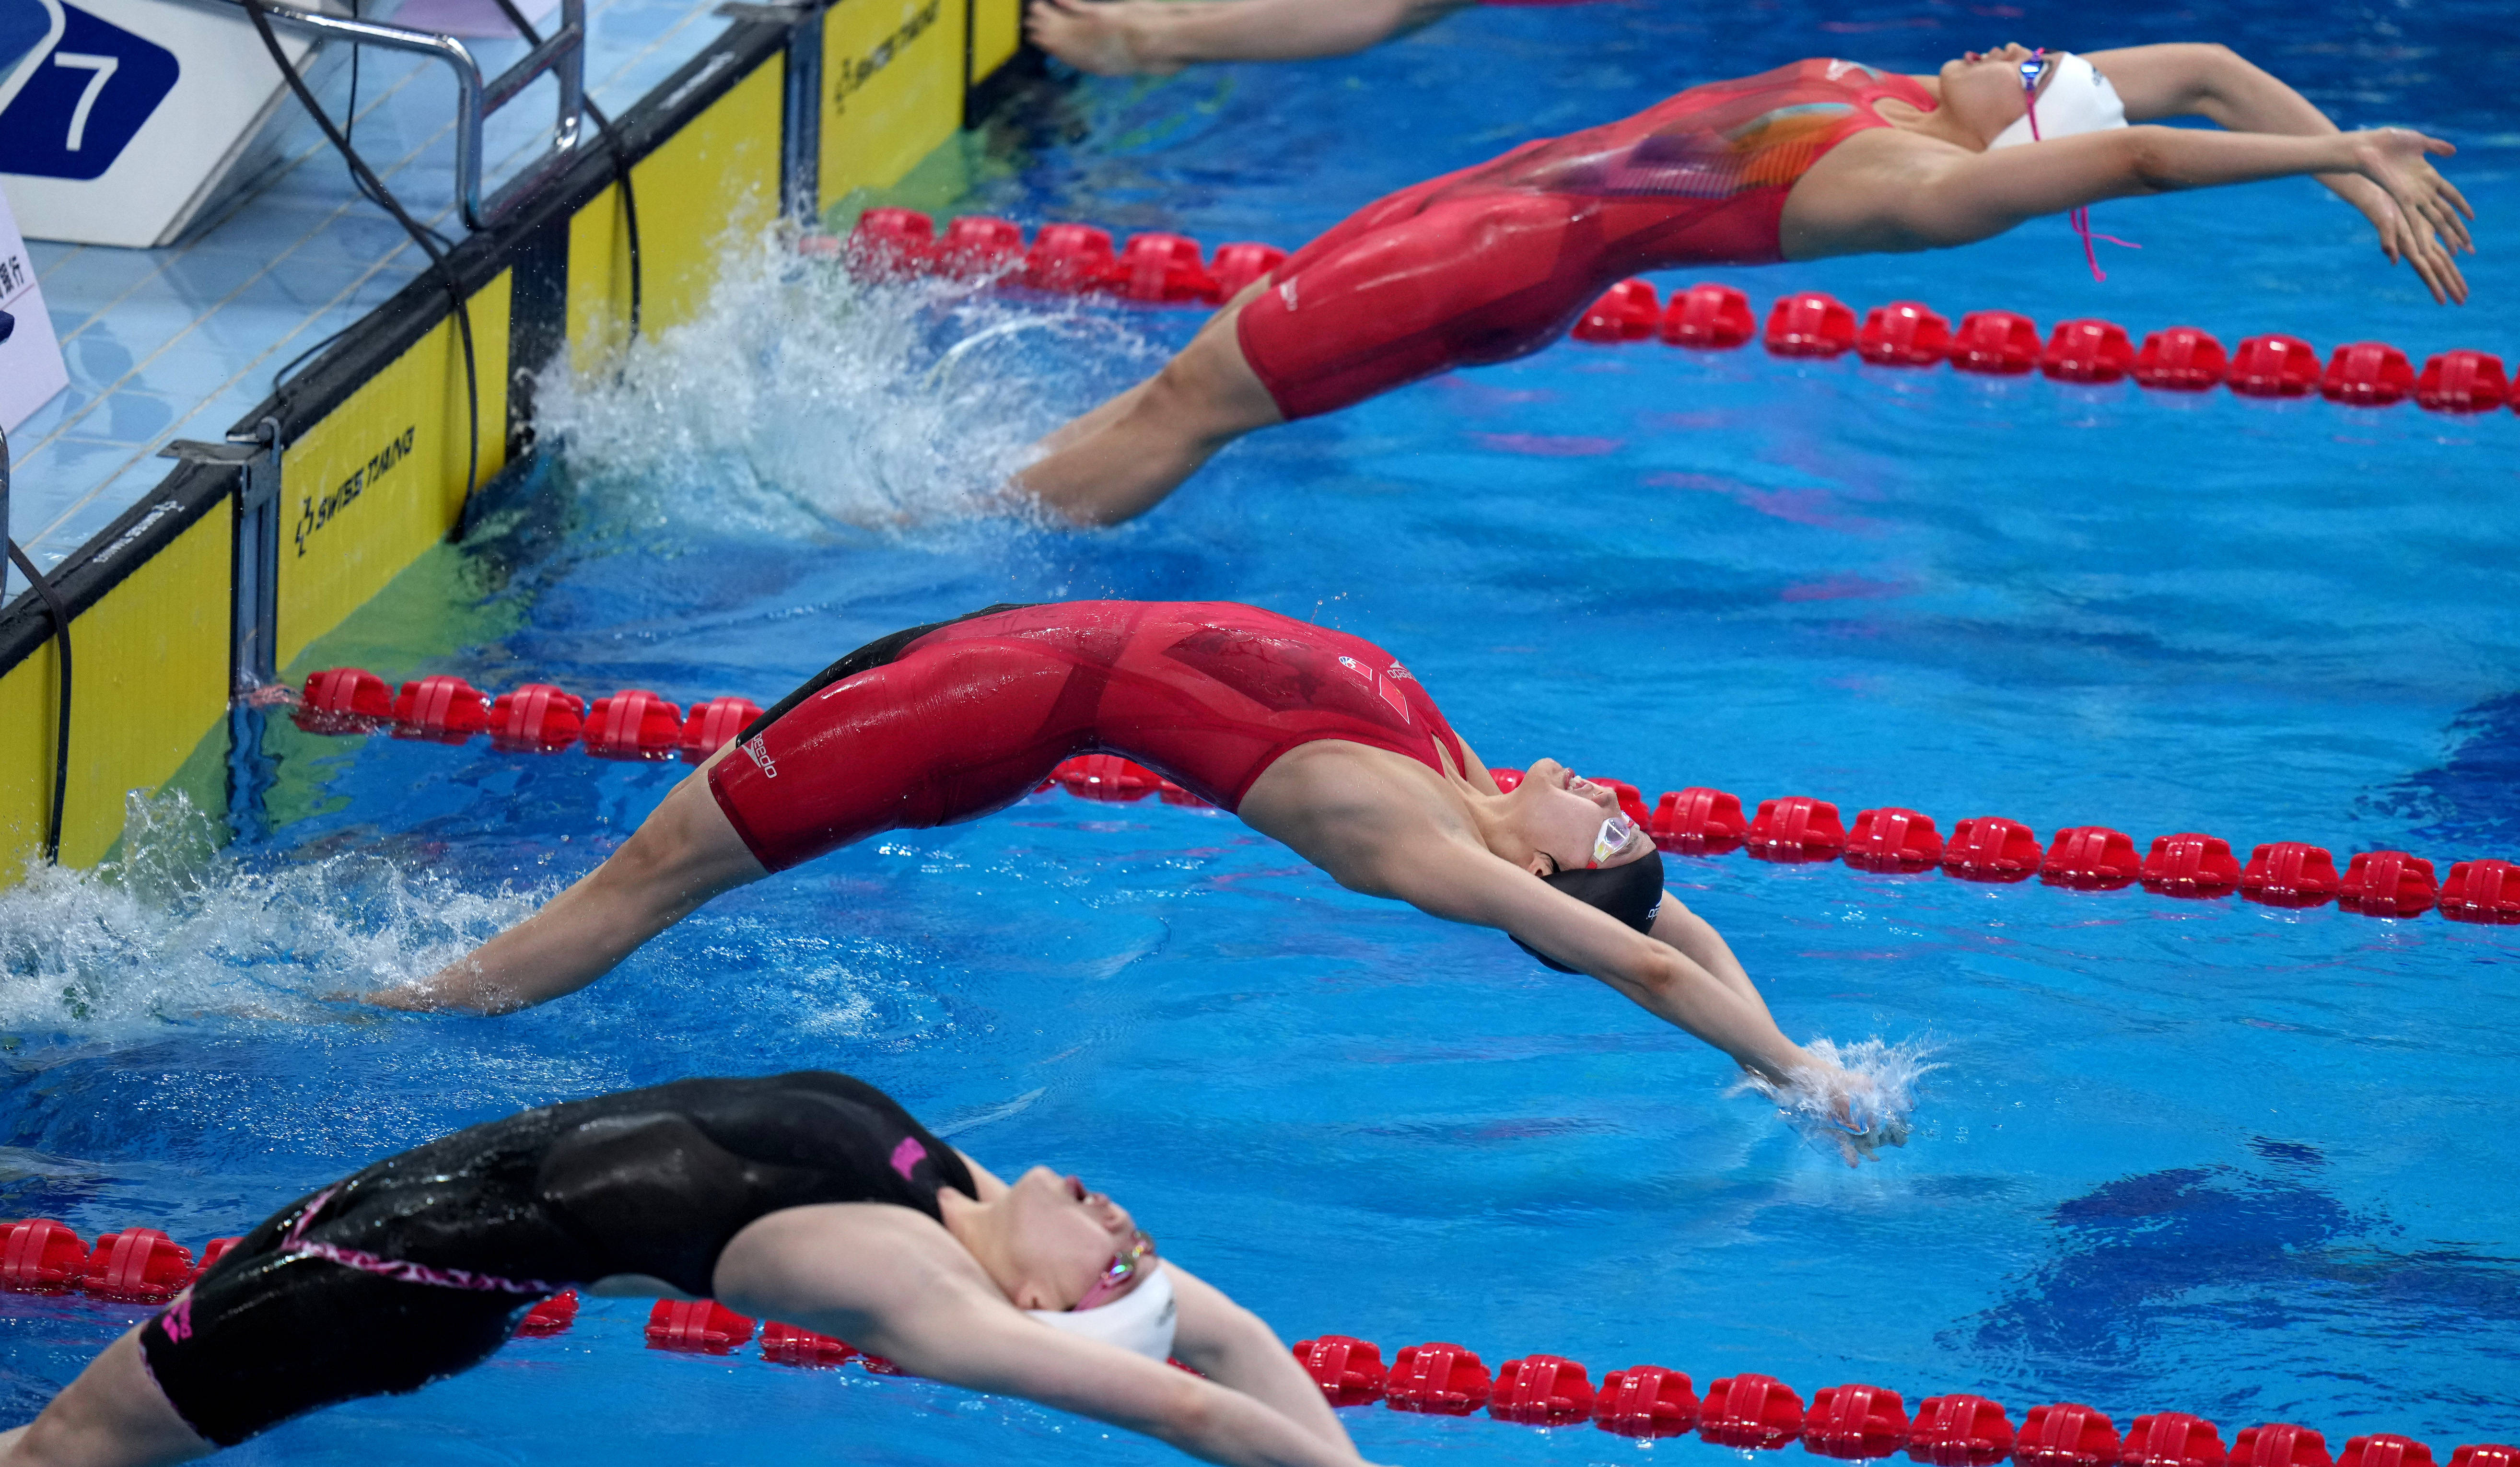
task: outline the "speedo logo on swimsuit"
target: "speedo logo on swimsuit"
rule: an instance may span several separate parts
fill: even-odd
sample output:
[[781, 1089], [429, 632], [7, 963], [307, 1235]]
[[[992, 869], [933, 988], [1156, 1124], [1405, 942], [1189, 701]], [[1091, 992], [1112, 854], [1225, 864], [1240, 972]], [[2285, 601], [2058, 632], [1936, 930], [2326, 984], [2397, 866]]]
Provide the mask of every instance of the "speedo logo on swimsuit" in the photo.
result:
[[758, 735], [742, 745], [743, 751], [756, 765], [768, 778], [775, 778], [779, 776], [775, 762], [767, 753], [765, 745], [765, 735]]
[[1291, 313], [1297, 309], [1297, 282], [1291, 278], [1279, 285], [1278, 291], [1286, 310]]

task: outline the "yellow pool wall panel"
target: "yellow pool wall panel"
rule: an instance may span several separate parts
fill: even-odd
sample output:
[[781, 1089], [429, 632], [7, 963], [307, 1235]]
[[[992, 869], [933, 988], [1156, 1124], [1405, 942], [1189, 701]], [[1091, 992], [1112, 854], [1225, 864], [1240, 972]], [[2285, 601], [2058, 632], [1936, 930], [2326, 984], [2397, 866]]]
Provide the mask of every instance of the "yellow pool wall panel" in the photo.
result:
[[[237, 429], [277, 422], [278, 554], [270, 584], [274, 665], [286, 670], [463, 524], [468, 485], [485, 484], [507, 465], [512, 369], [511, 338], [566, 345], [576, 370], [597, 368], [628, 339], [629, 238], [609, 155], [590, 155], [554, 193], [504, 224], [460, 241], [448, 263], [467, 290], [477, 393], [468, 405], [461, 336], [433, 276], [415, 283], [357, 326], [284, 397], [266, 400]], [[839, 0], [819, 17], [820, 34], [741, 22], [624, 117], [641, 223], [642, 330], [665, 333], [702, 313], [727, 251], [769, 228], [780, 206], [790, 48], [819, 45], [823, 72], [815, 130], [793, 145], [806, 203], [819, 211], [854, 191], [893, 187], [957, 137], [971, 86], [1002, 68], [1020, 47], [1021, 0]], [[58, 577], [70, 600], [75, 670], [62, 862], [91, 867], [115, 846], [129, 793], [216, 778], [224, 756], [237, 604], [239, 497], [264, 468], [206, 481], [182, 468], [113, 528], [74, 552]], [[13, 884], [41, 847], [53, 793], [58, 648], [30, 596], [0, 613], [16, 662], [0, 670], [0, 885]], [[469, 475], [465, 450], [474, 407], [481, 431]], [[536, 285], [519, 296], [520, 261]]]
[[968, 85], [977, 86], [1013, 59], [1021, 45], [1023, 0], [971, 0]]
[[837, 0], [824, 15], [818, 214], [856, 190], [888, 188], [960, 130], [966, 90], [968, 0]]
[[[65, 866], [93, 866], [120, 835], [126, 794], [134, 790], [156, 790], [172, 778], [223, 717], [228, 699], [232, 513], [214, 508], [72, 619], [71, 750], [60, 859]], [[58, 714], [59, 642], [51, 638], [0, 677], [0, 879], [13, 884], [43, 842], [51, 802]]]
[[[276, 664], [287, 668], [308, 644], [332, 629], [461, 521], [469, 484], [465, 459], [472, 428], [466, 402], [467, 378], [457, 322], [450, 314], [282, 451], [280, 541], [277, 577]], [[484, 483], [504, 466], [509, 366], [509, 307], [513, 273], [505, 270], [468, 297], [481, 431], [471, 484]]]
[[[772, 224], [779, 209], [786, 60], [774, 55], [631, 166], [631, 179], [639, 209], [641, 331], [662, 333], [699, 317], [715, 285], [718, 262], [730, 242], [751, 239]], [[627, 342], [631, 285], [628, 231], [619, 186], [610, 184], [572, 215], [567, 228], [567, 329], [571, 365], [581, 372], [600, 366]]]

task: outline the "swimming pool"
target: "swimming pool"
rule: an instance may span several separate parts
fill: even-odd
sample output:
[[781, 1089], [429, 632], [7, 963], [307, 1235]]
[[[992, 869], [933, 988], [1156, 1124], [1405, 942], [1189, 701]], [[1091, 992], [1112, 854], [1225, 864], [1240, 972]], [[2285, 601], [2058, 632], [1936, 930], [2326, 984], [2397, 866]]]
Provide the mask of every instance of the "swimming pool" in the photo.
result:
[[[878, 840], [719, 903], [585, 994], [509, 1020], [376, 1018], [322, 1002], [344, 974], [419, 972], [601, 859], [678, 772], [277, 729], [264, 743], [269, 829], [212, 858], [167, 814], [120, 884], [53, 874], [0, 897], [1, 1212], [208, 1237], [385, 1150], [514, 1107], [688, 1074], [832, 1064], [883, 1085], [985, 1161], [1077, 1169], [1293, 1339], [1326, 1331], [1628, 1364], [1938, 1392], [2210, 1416], [2457, 1442], [2511, 1439], [2520, 1246], [2505, 1197], [2515, 994], [2511, 930], [1718, 861], [1671, 861], [1675, 887], [1736, 946], [1790, 1033], [1932, 1045], [1913, 1143], [1851, 1174], [1729, 1088], [1722, 1060], [1584, 981], [1539, 972], [1502, 940], [1351, 895], [1213, 813], [1042, 795], [983, 823]], [[1372, 637], [1406, 659], [1488, 759], [1552, 755], [1660, 790], [1688, 784], [2062, 823], [2507, 857], [2517, 846], [2511, 420], [2245, 402], [1663, 349], [1564, 347], [1249, 440], [1140, 525], [1071, 537], [957, 510], [1002, 456], [1186, 339], [1191, 315], [855, 289], [822, 271], [754, 263], [704, 324], [555, 409], [576, 446], [322, 647], [314, 664], [768, 700], [867, 637], [992, 600], [1092, 596], [1237, 598]], [[1377, 191], [1714, 76], [1822, 48], [1911, 67], [2004, 33], [2092, 45], [2073, 14], [1778, 8], [1720, 21], [1611, 6], [1465, 16], [1368, 59], [1080, 88], [994, 135], [965, 210], [1293, 244]], [[2490, 230], [2511, 211], [2513, 111], [2469, 74], [2515, 46], [2510, 20], [2474, 7], [2374, 19], [2291, 5], [2180, 20], [2261, 57], [2352, 120], [2408, 120], [2450, 135], [2486, 234], [2466, 312], [2438, 311], [2308, 184], [2103, 207], [2099, 225], [2143, 243], [2092, 284], [2061, 223], [1949, 256], [1713, 273], [1765, 300], [1787, 289], [2211, 329], [2501, 349], [2519, 281]], [[273, 1432], [245, 1460], [1023, 1459], [1170, 1460], [1163, 1448], [1044, 1412], [895, 1380], [642, 1352], [639, 1305], [595, 1303], [574, 1327], [414, 1399], [361, 1403]], [[1369, 1459], [1609, 1460], [1718, 1448], [1364, 1410], [1348, 1417]], [[0, 1297], [5, 1410], [21, 1419], [136, 1311]]]

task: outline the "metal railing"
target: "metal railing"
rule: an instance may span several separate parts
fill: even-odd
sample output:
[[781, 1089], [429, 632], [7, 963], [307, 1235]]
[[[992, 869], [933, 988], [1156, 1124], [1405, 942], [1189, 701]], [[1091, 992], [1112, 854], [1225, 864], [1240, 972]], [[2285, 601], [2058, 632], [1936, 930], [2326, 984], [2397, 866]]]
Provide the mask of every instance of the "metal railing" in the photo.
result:
[[[561, 0], [562, 25], [508, 69], [487, 79], [466, 43], [455, 36], [319, 13], [269, 0], [258, 6], [271, 21], [313, 32], [433, 58], [446, 64], [454, 73], [459, 91], [456, 145], [457, 199], [467, 227], [478, 230], [499, 220], [572, 163], [586, 137], [582, 63], [586, 31], [584, 0]], [[552, 148], [484, 199], [484, 120], [547, 72], [555, 76], [559, 93]], [[244, 0], [227, 0], [242, 10]]]

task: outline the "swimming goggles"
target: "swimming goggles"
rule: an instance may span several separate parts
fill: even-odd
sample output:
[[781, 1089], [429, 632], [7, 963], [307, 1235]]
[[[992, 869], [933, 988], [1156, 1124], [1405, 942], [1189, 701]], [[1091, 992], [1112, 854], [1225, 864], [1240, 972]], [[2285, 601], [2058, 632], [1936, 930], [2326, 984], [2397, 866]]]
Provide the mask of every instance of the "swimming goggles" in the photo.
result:
[[1628, 846], [1637, 833], [1637, 826], [1623, 815], [1606, 818], [1598, 830], [1594, 844], [1592, 867], [1598, 867]]
[[1127, 1293], [1156, 1264], [1155, 1242], [1142, 1230], [1134, 1231], [1130, 1244], [1116, 1254], [1070, 1311], [1085, 1311], [1109, 1303]]
[[[2044, 141], [2036, 111], [2039, 81], [2049, 66], [2043, 47], [2017, 65], [2025, 91], [2025, 113], [2034, 142]], [[2104, 282], [2108, 279], [2097, 263], [2093, 241], [2095, 237], [2090, 225], [2088, 206], [2078, 206], [2068, 212], [2068, 221], [2083, 243], [2089, 267], [2095, 281]], [[2096, 236], [2128, 247], [2141, 247], [2109, 236]]]
[[2029, 58], [2017, 64], [2025, 91], [2029, 98], [2029, 109], [2035, 138], [2037, 127], [2035, 112], [2035, 101], [2038, 82], [2048, 67], [2043, 46]]

